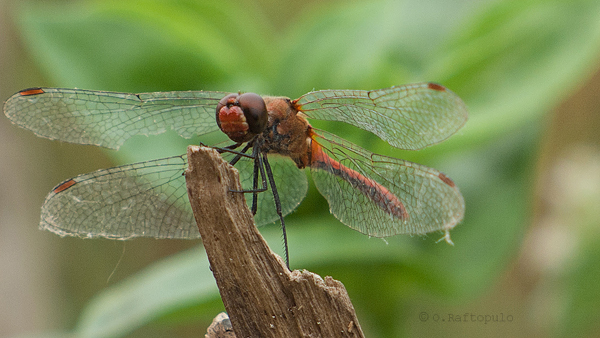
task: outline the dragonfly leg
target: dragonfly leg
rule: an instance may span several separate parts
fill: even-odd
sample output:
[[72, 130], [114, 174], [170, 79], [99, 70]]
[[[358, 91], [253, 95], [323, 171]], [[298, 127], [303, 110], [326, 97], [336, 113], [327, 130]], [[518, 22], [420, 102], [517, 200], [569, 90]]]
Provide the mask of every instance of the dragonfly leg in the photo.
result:
[[[252, 193], [255, 195], [260, 192], [263, 192], [267, 190], [267, 186], [266, 177], [262, 160], [259, 153], [260, 151], [260, 147], [256, 146], [253, 149], [253, 154], [247, 157], [255, 159], [254, 172], [254, 176], [253, 189], [234, 190], [230, 190], [231, 192]], [[262, 187], [258, 188], [258, 171], [259, 169], [262, 179]], [[254, 197], [253, 195], [253, 210], [254, 208]]]
[[230, 150], [234, 150], [240, 147], [243, 143], [235, 143], [231, 145], [224, 147], [216, 147], [205, 144], [203, 142], [199, 142], [198, 145], [203, 147], [207, 147], [215, 149], [221, 154], [225, 152], [230, 152]]
[[[253, 190], [254, 190], [253, 194], [252, 207], [252, 211], [253, 215], [256, 215], [257, 211], [257, 202], [258, 192], [256, 191], [258, 188], [258, 178], [259, 168], [262, 169], [262, 164], [260, 162], [260, 156], [255, 156], [255, 161], [253, 171]], [[263, 182], [263, 187], [267, 188], [266, 187], [266, 183], [265, 179], [264, 174], [264, 172], [262, 176]], [[258, 150], [258, 147], [253, 148]], [[254, 149], [253, 152], [255, 152]]]
[[[253, 179], [253, 188], [250, 190], [230, 190], [231, 192], [248, 193], [253, 193], [252, 207], [251, 210], [254, 216], [256, 215], [258, 206], [257, 203], [258, 193], [266, 191], [268, 187], [266, 179], [268, 178], [270, 185], [272, 189], [277, 213], [280, 219], [283, 235], [285, 259], [287, 268], [289, 269], [289, 254], [286, 229], [282, 212], [281, 204], [274, 180], [272, 171], [266, 153], [261, 154], [261, 142], [255, 142], [256, 138], [247, 144], [240, 152], [233, 150], [241, 145], [240, 144], [236, 144], [223, 148], [217, 148], [221, 152], [228, 152], [237, 154], [229, 164], [233, 165], [243, 157], [254, 158]], [[262, 187], [258, 189], [258, 178], [259, 172], [262, 179]], [[245, 154], [252, 145], [253, 148], [252, 155]]]
[[254, 154], [250, 155], [245, 153], [247, 152], [249, 148], [253, 146], [253, 141], [249, 141], [246, 145], [241, 151], [236, 151], [235, 149], [242, 145], [240, 144], [242, 143], [238, 143], [225, 147], [222, 148], [218, 147], [213, 147], [213, 149], [215, 149], [221, 154], [226, 152], [234, 154], [236, 154], [236, 156], [230, 161], [230, 165], [234, 165], [238, 162], [241, 157], [254, 158]]
[[[243, 144], [241, 143], [236, 143], [231, 145], [230, 145], [223, 148], [221, 149], [234, 150], [238, 148]], [[222, 152], [226, 152], [224, 151], [219, 151], [220, 153]]]
[[283, 234], [284, 250], [286, 265], [288, 269], [290, 269], [289, 262], [289, 257], [288, 244], [286, 230], [285, 226], [284, 219], [282, 212], [281, 204], [275, 183], [271, 168], [267, 158], [267, 154], [263, 152], [263, 162], [270, 185], [272, 190], [276, 208], [276, 211], [280, 219]]

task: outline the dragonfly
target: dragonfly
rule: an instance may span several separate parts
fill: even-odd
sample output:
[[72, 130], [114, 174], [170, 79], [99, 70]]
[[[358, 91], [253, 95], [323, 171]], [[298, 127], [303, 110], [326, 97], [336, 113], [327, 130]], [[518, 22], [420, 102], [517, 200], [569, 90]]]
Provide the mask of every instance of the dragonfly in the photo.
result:
[[[311, 127], [308, 119], [344, 122], [372, 133], [396, 148], [417, 150], [443, 141], [460, 129], [468, 119], [467, 107], [457, 95], [442, 85], [426, 82], [373, 90], [322, 90], [310, 92], [294, 100], [284, 97], [262, 96], [252, 93], [232, 93], [212, 91], [184, 91], [133, 93], [54, 88], [29, 88], [14, 94], [4, 104], [4, 114], [15, 124], [45, 138], [79, 144], [94, 145], [118, 150], [127, 139], [136, 135], [157, 135], [172, 129], [185, 139], [222, 130], [234, 144], [219, 149], [225, 159], [238, 168], [245, 193], [252, 193], [252, 200], [247, 201], [255, 216], [256, 226], [280, 221], [283, 230], [286, 261], [289, 265], [284, 218], [300, 204], [307, 192], [307, 178], [302, 169], [309, 168], [315, 185], [328, 202], [331, 213], [344, 224], [371, 237], [386, 237], [400, 234], [421, 235], [436, 231], [444, 232], [443, 239], [452, 244], [449, 233], [464, 217], [464, 200], [457, 186], [447, 175], [423, 165], [391, 157], [375, 154], [331, 133]], [[40, 228], [62, 236], [99, 237], [122, 240], [137, 237], [195, 239], [200, 237], [189, 203], [183, 173], [187, 166], [186, 154], [103, 169], [71, 178], [57, 185], [47, 196], [42, 206]]]

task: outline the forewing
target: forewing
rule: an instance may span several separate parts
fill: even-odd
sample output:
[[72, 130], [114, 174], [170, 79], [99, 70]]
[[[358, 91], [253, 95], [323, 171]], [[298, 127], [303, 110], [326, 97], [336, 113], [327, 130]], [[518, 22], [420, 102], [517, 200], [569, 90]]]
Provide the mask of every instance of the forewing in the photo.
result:
[[[311, 168], [311, 173], [316, 186], [329, 203], [331, 213], [343, 223], [359, 232], [376, 237], [384, 237], [399, 234], [423, 234], [438, 230], [447, 231], [451, 229], [464, 217], [464, 200], [458, 189], [448, 177], [434, 169], [407, 161], [371, 153], [349, 142], [323, 131], [317, 131], [313, 142], [318, 142], [330, 157], [344, 166], [356, 172], [351, 176], [363, 175], [371, 186], [378, 184], [388, 190], [401, 201], [407, 214], [405, 218], [396, 217], [376, 203], [352, 183], [336, 175], [336, 168]], [[362, 189], [372, 192], [377, 189]], [[385, 209], [392, 209], [385, 205]]]
[[443, 141], [463, 126], [468, 117], [466, 106], [458, 96], [441, 85], [430, 83], [419, 83], [370, 91], [358, 90], [325, 90], [312, 92], [304, 95], [296, 101], [297, 108], [303, 112], [310, 118], [325, 120], [345, 122], [373, 133], [397, 148], [415, 150]]
[[[282, 208], [282, 213], [284, 216], [290, 213], [297, 208], [306, 195], [308, 186], [306, 175], [302, 170], [298, 169], [294, 162], [290, 158], [281, 156], [271, 153], [268, 157], [280, 201]], [[267, 179], [267, 191], [258, 193], [258, 205], [257, 213], [254, 218], [256, 226], [260, 226], [278, 221], [279, 217], [276, 212], [275, 204], [272, 190]], [[234, 167], [238, 169], [243, 189], [253, 189], [253, 176], [254, 160], [243, 157]], [[252, 205], [252, 193], [245, 193], [245, 197], [250, 209]], [[229, 161], [233, 158], [233, 154], [223, 154], [224, 158]], [[259, 173], [259, 177], [258, 188], [262, 187], [262, 180]]]
[[187, 168], [186, 155], [121, 166], [97, 171], [72, 178], [58, 185], [47, 197], [42, 207], [40, 228], [64, 236], [68, 235], [91, 238], [100, 237], [115, 239], [125, 239], [137, 237], [173, 238], [186, 239], [199, 238], [199, 233], [189, 204], [183, 171]]
[[169, 129], [173, 129], [183, 137], [188, 138], [210, 132], [218, 129], [215, 119], [215, 111], [218, 101], [228, 93], [220, 92], [186, 91], [161, 92], [134, 94], [73, 89], [43, 88], [36, 88], [19, 92], [8, 99], [4, 106], [4, 113], [13, 123], [30, 130], [39, 136], [51, 139], [80, 144], [88, 144], [117, 149], [129, 138], [135, 135], [154, 135], [162, 133]]

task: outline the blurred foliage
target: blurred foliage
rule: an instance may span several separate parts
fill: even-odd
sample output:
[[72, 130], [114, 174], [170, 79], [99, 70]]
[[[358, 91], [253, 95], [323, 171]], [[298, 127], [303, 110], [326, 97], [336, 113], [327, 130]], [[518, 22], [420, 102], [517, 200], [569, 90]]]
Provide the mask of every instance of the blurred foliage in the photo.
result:
[[[349, 292], [368, 337], [394, 337], [414, 331], [419, 297], [428, 297], [451, 304], [477, 298], [496, 281], [515, 256], [530, 217], [534, 157], [549, 112], [595, 70], [600, 50], [600, 2], [593, 0], [556, 1], [528, 0], [500, 0], [491, 2], [391, 0], [311, 3], [303, 8], [289, 2], [293, 12], [286, 11], [287, 2], [213, 1], [171, 0], [97, 1], [50, 5], [28, 1], [17, 7], [14, 16], [27, 49], [53, 86], [134, 92], [170, 90], [237, 90], [295, 97], [314, 89], [373, 89], [411, 82], [432, 81], [442, 83], [461, 96], [470, 108], [470, 121], [449, 141], [417, 153], [395, 150], [372, 135], [341, 124], [314, 122], [317, 127], [331, 130], [371, 150], [435, 167], [451, 176], [463, 192], [467, 206], [465, 220], [451, 233], [455, 247], [435, 243], [437, 234], [422, 239], [398, 236], [386, 240], [369, 239], [344, 227], [329, 214], [323, 199], [312, 186], [304, 203], [288, 219], [292, 268], [303, 268], [341, 280]], [[83, 312], [73, 334], [82, 337], [125, 336], [146, 325], [156, 326], [214, 317], [219, 309], [218, 293], [204, 255], [197, 248], [166, 259], [98, 295]], [[130, 139], [115, 156], [119, 162], [132, 162], [182, 153], [189, 142], [167, 133], [163, 136]], [[282, 247], [277, 229], [269, 228], [263, 232], [275, 249]], [[574, 301], [588, 309], [600, 300], [597, 294], [594, 302], [576, 293]], [[563, 325], [588, 325], [573, 316], [565, 316]]]

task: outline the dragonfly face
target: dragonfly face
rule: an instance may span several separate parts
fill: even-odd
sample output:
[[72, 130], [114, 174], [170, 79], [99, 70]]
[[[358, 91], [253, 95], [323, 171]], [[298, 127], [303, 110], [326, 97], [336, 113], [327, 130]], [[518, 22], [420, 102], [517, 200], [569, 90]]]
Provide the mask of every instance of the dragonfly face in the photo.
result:
[[263, 98], [256, 94], [252, 93], [246, 93], [242, 94], [229, 94], [219, 101], [216, 110], [216, 120], [219, 127], [229, 138], [235, 142], [241, 143], [250, 141], [255, 136], [263, 132], [267, 128], [268, 115], [266, 106]]

